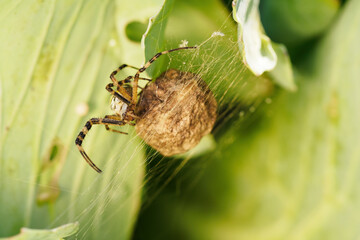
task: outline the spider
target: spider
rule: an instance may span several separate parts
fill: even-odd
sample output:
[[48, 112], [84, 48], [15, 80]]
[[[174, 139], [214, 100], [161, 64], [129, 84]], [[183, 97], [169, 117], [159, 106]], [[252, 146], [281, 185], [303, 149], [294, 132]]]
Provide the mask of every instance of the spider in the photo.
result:
[[[139, 68], [130, 65], [124, 64], [110, 74], [110, 78], [112, 82], [107, 85], [105, 89], [112, 95], [111, 108], [115, 113], [112, 115], [107, 115], [103, 118], [92, 118], [87, 121], [85, 125], [76, 138], [75, 143], [81, 154], [86, 161], [93, 169], [99, 173], [103, 172], [92, 161], [86, 153], [82, 145], [83, 140], [93, 125], [100, 124], [105, 126], [106, 130], [123, 134], [128, 134], [124, 132], [110, 128], [109, 126], [122, 126], [128, 124], [135, 127], [137, 120], [141, 118], [135, 114], [138, 104], [138, 95], [139, 97], [138, 88], [138, 83], [139, 79], [151, 82], [153, 79], [143, 78], [139, 75], [146, 70], [152, 63], [162, 55], [175, 51], [187, 49], [194, 49], [198, 48], [195, 46], [193, 47], [182, 47], [160, 52], [154, 55], [143, 67]], [[127, 67], [138, 70], [134, 76], [129, 76], [123, 80], [119, 81], [115, 80], [115, 75], [120, 71]], [[112, 89], [116, 86], [116, 90]], [[128, 85], [132, 83], [132, 86]]]

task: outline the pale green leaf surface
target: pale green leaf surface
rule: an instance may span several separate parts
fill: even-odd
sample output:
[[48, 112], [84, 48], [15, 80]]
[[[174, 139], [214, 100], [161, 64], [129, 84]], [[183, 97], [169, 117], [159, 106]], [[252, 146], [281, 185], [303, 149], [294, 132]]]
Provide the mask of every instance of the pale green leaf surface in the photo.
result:
[[[142, 42], [145, 48], [145, 55], [147, 61], [157, 53], [165, 50], [165, 31], [169, 15], [171, 12], [174, 4], [174, 0], [164, 0], [161, 10], [154, 16], [152, 16], [149, 20], [148, 28], [143, 36]], [[166, 60], [166, 56], [162, 56], [161, 58], [156, 61], [156, 64], [154, 64], [147, 69], [147, 73], [153, 78], [158, 76], [164, 71], [162, 65], [163, 67]], [[145, 47], [150, 46], [152, 47]]]
[[294, 76], [294, 75], [291, 62], [286, 48], [283, 44], [279, 44], [274, 42], [270, 42], [277, 56], [277, 63], [275, 67], [272, 71], [267, 72], [267, 73], [271, 78], [277, 84], [285, 89], [292, 91], [296, 91], [297, 87], [295, 83]]
[[79, 230], [79, 224], [77, 223], [71, 223], [53, 229], [39, 230], [26, 228], [22, 228], [20, 233], [18, 235], [8, 238], [0, 238], [1, 239], [6, 240], [4, 239], [19, 240], [61, 240], [74, 234]]
[[[139, 64], [144, 58], [140, 43], [132, 43], [124, 37], [122, 28], [125, 24], [119, 2], [107, 1], [68, 1], [5, 1], [0, 9], [1, 26], [0, 31], [0, 117], [0, 131], [1, 135], [0, 154], [0, 236], [9, 236], [17, 233], [21, 227], [40, 228], [50, 228], [79, 220], [79, 238], [96, 239], [117, 236], [121, 238], [129, 238], [139, 207], [143, 173], [144, 154], [142, 145], [131, 127], [122, 128], [130, 133], [128, 136], [107, 132], [103, 126], [94, 126], [86, 138], [83, 145], [90, 157], [104, 172], [101, 176], [88, 166], [76, 148], [74, 142], [77, 135], [87, 120], [93, 117], [101, 117], [110, 113], [109, 104], [110, 97], [105, 88], [111, 72], [123, 63]], [[134, 3], [127, 11], [137, 12], [142, 9], [143, 3]], [[122, 19], [124, 23], [120, 24], [116, 19]], [[126, 54], [129, 49], [132, 54]]]
[[[156, 15], [160, 10], [163, 4], [164, 0], [160, 0], [142, 1], [143, 0], [128, 1], [116, 0], [116, 27], [118, 34], [119, 41], [126, 44], [121, 44], [118, 54], [128, 61], [127, 64], [131, 64], [135, 66], [141, 66], [144, 62], [146, 60], [144, 54], [144, 47], [139, 45], [140, 41], [136, 42], [129, 39], [126, 32], [127, 26], [128, 26], [134, 23], [142, 24], [145, 28], [148, 24], [150, 18]], [[145, 34], [145, 31], [142, 33]]]

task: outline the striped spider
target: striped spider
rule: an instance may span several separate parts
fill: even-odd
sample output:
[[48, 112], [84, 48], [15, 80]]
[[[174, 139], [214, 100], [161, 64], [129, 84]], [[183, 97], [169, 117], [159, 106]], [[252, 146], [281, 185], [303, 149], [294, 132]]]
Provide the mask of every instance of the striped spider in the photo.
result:
[[[141, 118], [135, 114], [138, 106], [138, 81], [141, 80], [153, 81], [150, 79], [140, 77], [140, 74], [146, 70], [154, 61], [162, 55], [167, 54], [174, 51], [186, 49], [194, 49], [197, 47], [180, 47], [155, 54], [143, 67], [139, 68], [125, 64], [122, 65], [116, 70], [111, 73], [110, 78], [112, 82], [106, 86], [106, 90], [112, 95], [111, 108], [115, 114], [105, 116], [104, 118], [92, 118], [87, 121], [85, 125], [76, 138], [75, 143], [81, 154], [89, 165], [96, 171], [99, 173], [103, 172], [92, 161], [86, 153], [82, 145], [83, 140], [93, 125], [100, 124], [105, 126], [106, 130], [123, 134], [127, 134], [127, 133], [110, 128], [109, 126], [122, 126], [128, 124], [134, 126], [136, 125], [136, 121]], [[115, 75], [120, 71], [127, 67], [128, 67], [138, 70], [134, 76], [129, 76], [123, 80], [119, 81], [116, 80]], [[115, 86], [117, 90], [113, 90]]]

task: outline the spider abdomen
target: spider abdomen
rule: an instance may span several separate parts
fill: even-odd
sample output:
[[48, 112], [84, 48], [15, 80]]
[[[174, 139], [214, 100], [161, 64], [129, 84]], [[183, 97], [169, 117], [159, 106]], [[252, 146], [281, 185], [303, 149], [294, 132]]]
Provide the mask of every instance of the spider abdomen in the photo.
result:
[[212, 93], [205, 82], [198, 76], [191, 73], [170, 69], [157, 78], [155, 82], [149, 83], [142, 92], [136, 109], [137, 115], [141, 118], [137, 121], [136, 130], [140, 137], [148, 144], [165, 156], [169, 156], [186, 152], [196, 146], [203, 136], [211, 132], [216, 119], [217, 103]]

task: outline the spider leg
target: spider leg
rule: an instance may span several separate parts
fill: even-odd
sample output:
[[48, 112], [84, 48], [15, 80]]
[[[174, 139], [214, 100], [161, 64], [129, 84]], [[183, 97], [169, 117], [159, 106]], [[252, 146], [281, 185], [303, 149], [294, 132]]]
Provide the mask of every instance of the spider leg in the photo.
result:
[[[129, 133], [124, 132], [114, 129], [111, 128], [107, 125], [105, 125], [106, 130], [109, 131], [123, 134], [127, 135]], [[106, 115], [105, 118], [117, 120], [121, 121], [120, 117], [116, 115]]]
[[[127, 115], [133, 117], [135, 119], [140, 119], [140, 117], [133, 114], [129, 112], [128, 111]], [[129, 124], [130, 124], [130, 123], [129, 122]]]
[[[131, 83], [131, 81], [129, 81], [135, 77], [133, 76], [129, 76], [123, 80], [118, 81], [119, 86], [122, 86], [127, 83]], [[150, 82], [151, 81], [153, 80], [149, 78], [147, 78], [139, 77], [139, 80], [145, 80]], [[138, 85], [137, 87], [139, 87]]]
[[[119, 83], [116, 79], [115, 76], [118, 72], [127, 67], [129, 67], [138, 70], [139, 68], [130, 65], [124, 64], [119, 67], [119, 68], [115, 70], [111, 73], [110, 78], [112, 80], [112, 84], [110, 88], [109, 86], [110, 84], [107, 85], [106, 88], [112, 95], [114, 95], [126, 103], [129, 104], [130, 100], [132, 99], [123, 87]], [[112, 90], [113, 85], [114, 86], [116, 86], [117, 91], [119, 91], [121, 95], [122, 95], [126, 98], [125, 102], [123, 98], [118, 96], [114, 90]]]
[[110, 76], [110, 80], [111, 79], [113, 83], [117, 88], [118, 90], [119, 86], [118, 83], [121, 81], [116, 81], [115, 76], [118, 72], [127, 67], [133, 68], [134, 69], [139, 70], [139, 68], [129, 65], [125, 64], [122, 65], [117, 69], [112, 72]]
[[[118, 82], [120, 84], [118, 85], [123, 85], [124, 83], [128, 83], [132, 82], [130, 80], [134, 78], [134, 76], [128, 76], [127, 78], [123, 80]], [[148, 78], [139, 77], [139, 80], [145, 80], [150, 82], [153, 80]], [[138, 85], [137, 87], [141, 89], [142, 92], [143, 88], [144, 87], [141, 87]]]
[[106, 87], [105, 89], [109, 92], [114, 96], [116, 97], [125, 103], [129, 105], [132, 101], [132, 99], [131, 97], [126, 91], [123, 87], [120, 87], [120, 94], [112, 88], [114, 85], [113, 83], [109, 83]]
[[[121, 87], [124, 83], [130, 83], [131, 81], [129, 80], [134, 79], [134, 76], [128, 76], [128, 77], [123, 80], [122, 80], [118, 82]], [[149, 78], [147, 78], [140, 77], [137, 79], [141, 80], [145, 80], [150, 82], [151, 81], [153, 80]]]
[[[111, 73], [110, 78], [113, 79], [116, 74], [123, 69], [127, 67], [133, 68], [134, 69], [139, 70], [139, 68], [126, 64], [123, 64], [119, 67], [117, 67], [119, 68], [115, 70]], [[115, 82], [114, 83], [115, 85]]]
[[124, 132], [114, 129], [111, 128], [107, 125], [105, 125], [106, 130], [113, 132], [119, 133], [122, 134], [128, 135], [128, 133]]
[[[123, 82], [128, 83], [131, 81], [128, 81], [134, 78], [134, 76], [128, 76], [127, 78], [121, 81], [119, 81], [119, 83], [125, 81]], [[140, 77], [137, 79], [141, 80], [152, 81], [152, 80], [153, 79]]]
[[82, 143], [86, 135], [89, 131], [91, 129], [92, 125], [100, 124], [107, 125], [116, 125], [121, 126], [127, 124], [123, 121], [121, 121], [110, 118], [92, 118], [88, 121], [87, 121], [85, 125], [78, 135], [75, 141], [75, 143], [79, 150], [81, 154], [86, 161], [93, 169], [99, 173], [103, 171], [100, 169], [94, 164], [86, 153], [83, 147], [82, 148]]
[[[128, 104], [131, 102], [131, 97], [125, 89], [122, 93], [121, 91], [125, 88], [121, 87], [126, 83], [130, 83], [131, 82], [130, 80], [134, 78], [133, 76], [129, 76], [125, 79], [117, 82], [119, 87], [117, 89], [120, 93], [120, 94], [113, 90], [114, 85], [113, 83], [109, 83], [106, 87], [106, 90], [110, 92], [113, 95], [117, 97], [121, 100]], [[138, 79], [149, 81], [152, 81], [152, 79], [146, 78], [142, 78], [142, 77]], [[124, 96], [121, 96], [122, 95]]]
[[195, 49], [198, 47], [194, 46], [192, 47], [182, 47], [164, 51], [158, 53], [153, 56], [142, 68], [138, 69], [138, 70], [134, 77], [134, 85], [133, 89], [132, 100], [133, 104], [136, 104], [137, 96], [137, 89], [139, 77], [140, 73], [144, 72], [152, 63], [162, 55], [164, 55], [174, 51], [182, 50], [187, 49]]

